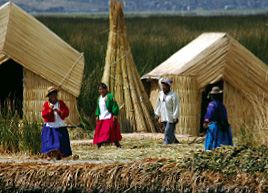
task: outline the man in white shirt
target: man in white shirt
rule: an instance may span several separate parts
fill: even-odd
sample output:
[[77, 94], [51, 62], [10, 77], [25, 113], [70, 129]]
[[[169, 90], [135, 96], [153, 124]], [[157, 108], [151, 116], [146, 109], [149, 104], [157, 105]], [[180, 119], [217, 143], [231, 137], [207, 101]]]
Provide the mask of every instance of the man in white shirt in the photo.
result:
[[162, 87], [162, 91], [159, 93], [156, 105], [155, 112], [155, 118], [158, 122], [158, 120], [161, 115], [161, 121], [165, 127], [165, 131], [164, 144], [172, 144], [173, 142], [178, 143], [178, 141], [175, 136], [175, 126], [178, 122], [179, 112], [179, 102], [178, 95], [170, 89], [172, 82], [172, 80], [168, 79], [168, 78], [161, 82]]

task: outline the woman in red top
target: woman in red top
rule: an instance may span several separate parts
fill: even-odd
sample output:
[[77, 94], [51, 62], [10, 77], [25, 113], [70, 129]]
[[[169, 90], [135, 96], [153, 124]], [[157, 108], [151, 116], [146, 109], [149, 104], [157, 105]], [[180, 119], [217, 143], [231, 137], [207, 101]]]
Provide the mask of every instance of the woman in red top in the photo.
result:
[[41, 149], [41, 153], [46, 154], [49, 161], [51, 158], [51, 152], [57, 152], [57, 160], [60, 160], [62, 156], [65, 157], [72, 155], [72, 153], [70, 145], [70, 141], [68, 131], [64, 119], [69, 116], [69, 110], [65, 103], [61, 100], [58, 100], [57, 96], [58, 90], [54, 87], [48, 87], [46, 96], [50, 99], [43, 104], [42, 116], [45, 122], [42, 132], [41, 137], [42, 145]]

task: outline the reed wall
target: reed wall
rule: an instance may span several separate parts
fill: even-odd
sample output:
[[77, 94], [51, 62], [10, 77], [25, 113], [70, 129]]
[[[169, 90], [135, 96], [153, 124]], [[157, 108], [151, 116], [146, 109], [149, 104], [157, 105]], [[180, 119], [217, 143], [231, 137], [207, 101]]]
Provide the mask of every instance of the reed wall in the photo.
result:
[[224, 101], [223, 101], [227, 111], [229, 122], [231, 126], [233, 135], [240, 131], [240, 127], [244, 124], [245, 124], [249, 125], [253, 123], [255, 115], [254, 116], [255, 112], [252, 103], [239, 91], [226, 81], [224, 83]]
[[[176, 126], [176, 133], [181, 134], [197, 136], [199, 131], [200, 121], [201, 94], [199, 92], [196, 80], [194, 76], [169, 75], [164, 75], [162, 79], [169, 78], [173, 80], [172, 90], [178, 94], [180, 106], [180, 113], [179, 122]], [[158, 96], [160, 90], [159, 84], [157, 80], [151, 80], [150, 93], [150, 100], [154, 108], [155, 107]]]
[[189, 135], [197, 136], [199, 132], [200, 120], [201, 95], [198, 88], [196, 80], [197, 79], [193, 76], [169, 75], [166, 75], [162, 78], [169, 78], [173, 80], [172, 90], [178, 94], [180, 106], [180, 113], [179, 122], [176, 126], [176, 133], [182, 134]]
[[[42, 108], [47, 98], [45, 97], [47, 89], [50, 86], [57, 86], [44, 79], [38, 75], [24, 68], [23, 73], [24, 79], [23, 84], [24, 82], [23, 105], [23, 111], [25, 116], [30, 117], [34, 117], [38, 120], [37, 121], [41, 122], [43, 121], [42, 114]], [[70, 115], [69, 116], [65, 121], [68, 126], [74, 126], [79, 124], [80, 123], [78, 114], [77, 107], [76, 97], [69, 93], [63, 90], [61, 90], [58, 94], [59, 99], [64, 101], [68, 107], [70, 111]]]

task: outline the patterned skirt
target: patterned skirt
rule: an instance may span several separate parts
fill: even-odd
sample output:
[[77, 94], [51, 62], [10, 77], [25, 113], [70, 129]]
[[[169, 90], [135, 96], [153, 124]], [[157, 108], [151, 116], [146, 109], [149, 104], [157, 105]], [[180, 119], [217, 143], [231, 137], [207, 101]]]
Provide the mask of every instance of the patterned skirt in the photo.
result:
[[69, 135], [67, 128], [67, 127], [54, 128], [48, 127], [46, 126], [46, 122], [45, 124], [42, 131], [41, 138], [42, 143], [41, 152], [42, 153], [44, 154], [54, 150], [59, 150], [62, 156], [65, 157], [72, 155], [72, 151], [71, 151]]

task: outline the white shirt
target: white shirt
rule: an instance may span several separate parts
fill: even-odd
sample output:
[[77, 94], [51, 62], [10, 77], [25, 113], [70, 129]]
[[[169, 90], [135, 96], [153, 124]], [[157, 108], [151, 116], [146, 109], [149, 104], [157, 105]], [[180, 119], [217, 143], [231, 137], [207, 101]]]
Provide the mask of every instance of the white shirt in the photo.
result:
[[100, 120], [110, 119], [112, 114], [109, 112], [106, 106], [106, 101], [105, 103], [106, 96], [102, 97], [103, 96], [100, 96], [99, 103], [100, 112], [99, 119]]
[[[56, 111], [54, 111], [55, 121], [53, 122], [48, 122], [47, 121], [46, 126], [54, 128], [65, 127], [66, 125], [64, 121], [64, 120], [61, 119], [59, 115]], [[53, 110], [56, 109], [60, 110], [59, 107], [59, 102], [55, 103], [57, 104], [54, 104]], [[50, 105], [53, 105], [51, 102]]]
[[160, 91], [157, 101], [155, 111], [155, 115], [160, 116], [161, 116], [161, 122], [168, 122], [173, 123], [175, 118], [176, 120], [179, 116], [179, 102], [178, 95], [174, 92], [171, 89], [166, 96], [163, 91]]

